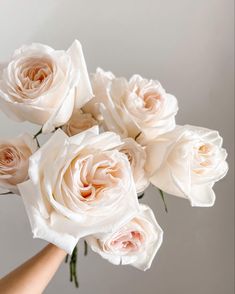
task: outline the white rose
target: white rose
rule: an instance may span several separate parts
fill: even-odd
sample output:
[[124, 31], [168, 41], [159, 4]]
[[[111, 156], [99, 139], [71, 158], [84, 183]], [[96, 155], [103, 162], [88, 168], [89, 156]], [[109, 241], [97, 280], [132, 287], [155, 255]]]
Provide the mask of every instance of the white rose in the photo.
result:
[[127, 139], [123, 139], [123, 144], [119, 147], [117, 148], [118, 150], [126, 155], [130, 163], [137, 193], [140, 193], [144, 191], [148, 186], [150, 182], [149, 181], [146, 175], [145, 169], [146, 153], [143, 147], [136, 142], [136, 141], [131, 138], [125, 138]]
[[138, 137], [138, 142], [145, 144], [150, 140], [175, 128], [175, 116], [178, 110], [178, 106], [176, 98], [166, 92], [158, 81], [143, 79], [140, 75], [135, 75], [128, 81], [124, 78], [117, 78], [110, 72], [105, 72], [101, 69], [97, 69], [96, 73], [92, 76], [92, 85], [95, 98], [88, 103], [84, 108], [86, 112], [90, 112], [98, 119], [103, 119], [103, 125], [106, 130], [114, 131], [124, 137], [130, 137], [134, 138]]
[[92, 91], [82, 50], [80, 43], [76, 40], [67, 51], [55, 50], [48, 46], [40, 44], [33, 44], [29, 46], [23, 46], [15, 51], [11, 61], [5, 66], [0, 75], [0, 105], [3, 111], [11, 118], [17, 121], [29, 121], [43, 126], [43, 132], [50, 132], [56, 127], [63, 125], [68, 121], [74, 109], [80, 108], [92, 98]]
[[17, 138], [12, 139], [0, 140], [0, 187], [4, 189], [12, 192], [16, 194], [20, 194], [17, 187], [17, 184], [24, 182], [28, 179], [28, 173], [29, 157], [37, 150], [37, 145], [35, 141], [31, 136], [27, 134], [23, 134]]
[[79, 110], [74, 113], [73, 114], [69, 121], [63, 127], [64, 132], [69, 136], [71, 136], [75, 135], [92, 127], [98, 124], [98, 122], [94, 119], [90, 113], [84, 113], [80, 110]]
[[139, 269], [144, 270], [149, 269], [156, 254], [162, 243], [163, 237], [163, 232], [158, 224], [152, 211], [147, 205], [140, 205], [141, 209], [140, 213], [136, 215], [133, 219], [117, 230], [107, 233], [102, 233], [87, 237], [86, 240], [93, 250], [112, 263], [116, 265], [131, 265]]
[[112, 149], [121, 144], [120, 138], [116, 134], [109, 132], [98, 134], [98, 127], [94, 127], [73, 137], [68, 137], [64, 132], [59, 129], [55, 133], [44, 146], [37, 151], [30, 159], [29, 172], [30, 180], [18, 186], [19, 187], [31, 224], [34, 237], [45, 239], [63, 249], [67, 252], [71, 254], [79, 239], [90, 234], [109, 231], [129, 220], [139, 210], [139, 206], [132, 175], [130, 165], [125, 155], [120, 152]]
[[146, 169], [150, 178], [150, 182], [167, 193], [189, 199], [192, 206], [208, 207], [213, 205], [215, 201], [215, 195], [212, 188], [215, 182], [221, 179], [226, 175], [228, 168], [226, 160], [227, 155], [226, 150], [222, 148], [222, 140], [217, 131], [186, 125], [187, 126], [178, 127], [173, 131], [159, 137], [147, 146], [146, 150], [147, 154]]

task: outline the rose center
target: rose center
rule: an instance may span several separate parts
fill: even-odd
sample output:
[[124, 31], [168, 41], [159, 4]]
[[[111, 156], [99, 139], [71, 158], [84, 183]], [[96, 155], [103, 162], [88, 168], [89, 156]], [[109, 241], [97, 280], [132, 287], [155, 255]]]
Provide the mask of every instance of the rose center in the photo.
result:
[[45, 70], [41, 68], [37, 67], [35, 68], [29, 69], [28, 74], [27, 72], [27, 77], [32, 81], [39, 81], [41, 83], [47, 76], [47, 74]]
[[17, 151], [11, 148], [7, 147], [0, 150], [0, 171], [4, 173], [4, 170], [8, 170], [14, 167], [18, 163], [16, 163], [19, 158], [19, 154], [18, 156]]
[[144, 94], [143, 99], [145, 103], [145, 108], [150, 109], [148, 110], [157, 109], [160, 107], [161, 101], [161, 96], [156, 93], [152, 93], [154, 92], [150, 93], [146, 93]]
[[143, 242], [144, 239], [141, 233], [137, 231], [131, 231], [131, 232], [124, 234], [120, 236], [111, 242], [111, 246], [115, 249], [118, 249], [124, 251], [129, 251], [127, 252], [134, 251], [138, 251]]
[[118, 161], [111, 157], [113, 152], [104, 152], [101, 154], [87, 155], [84, 159], [75, 158], [66, 172], [64, 178], [67, 184], [72, 190], [75, 195], [79, 195], [79, 199], [82, 201], [91, 202], [101, 198], [104, 195], [103, 192], [116, 187], [118, 182], [122, 179], [122, 164]]
[[27, 60], [22, 64], [19, 78], [21, 81], [22, 86], [20, 86], [19, 90], [31, 90], [37, 88], [39, 88], [44, 82], [49, 81], [49, 77], [51, 77], [53, 70], [52, 71], [52, 66], [49, 60], [43, 58], [41, 59], [29, 59]]
[[11, 150], [9, 149], [8, 149], [4, 150], [4, 151], [0, 153], [0, 164], [3, 165], [9, 165], [13, 160], [14, 162], [14, 156]]

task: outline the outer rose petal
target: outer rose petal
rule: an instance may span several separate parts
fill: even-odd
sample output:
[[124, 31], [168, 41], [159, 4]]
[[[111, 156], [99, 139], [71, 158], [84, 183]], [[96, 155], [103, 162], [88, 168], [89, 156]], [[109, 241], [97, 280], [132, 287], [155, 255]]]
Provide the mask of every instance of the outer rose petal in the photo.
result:
[[145, 167], [146, 157], [145, 149], [134, 140], [131, 138], [125, 138], [127, 139], [123, 139], [123, 144], [117, 149], [121, 152], [125, 154], [130, 162], [131, 167], [136, 187], [136, 189], [137, 193], [141, 193], [148, 187], [150, 183], [146, 175]]
[[190, 201], [192, 206], [199, 207], [211, 207], [214, 205], [216, 198], [215, 194], [212, 188], [213, 186], [213, 184], [207, 184], [203, 185], [194, 185], [192, 188], [189, 198]]
[[61, 105], [50, 118], [44, 126], [43, 130], [45, 133], [53, 131], [54, 127], [60, 126], [66, 123], [70, 118], [73, 112], [79, 109], [83, 106], [92, 98], [93, 94], [85, 61], [81, 44], [78, 40], [75, 40], [67, 52], [71, 58], [73, 67], [73, 71], [72, 75], [75, 77], [74, 84], [71, 85], [71, 89], [66, 100], [62, 101]]
[[83, 53], [82, 47], [79, 41], [75, 40], [74, 42], [68, 50], [67, 52], [71, 57], [73, 63], [74, 69], [75, 74], [78, 74], [78, 70], [76, 69], [79, 69], [79, 76], [80, 81], [79, 82], [79, 86], [77, 89], [75, 99], [75, 110], [79, 109], [83, 106], [94, 96], [90, 82], [89, 76], [85, 60]]
[[[47, 241], [59, 247], [64, 250], [68, 253], [71, 254], [78, 241], [78, 238], [73, 236], [74, 235], [73, 224], [69, 219], [63, 218], [62, 220], [58, 219], [58, 221], [48, 219], [44, 218], [40, 212], [40, 208], [38, 207], [37, 198], [35, 194], [35, 189], [30, 179], [28, 182], [22, 183], [19, 187], [26, 211], [30, 221], [31, 229], [32, 227], [33, 238], [39, 238]], [[53, 228], [56, 226], [60, 228], [57, 229]]]

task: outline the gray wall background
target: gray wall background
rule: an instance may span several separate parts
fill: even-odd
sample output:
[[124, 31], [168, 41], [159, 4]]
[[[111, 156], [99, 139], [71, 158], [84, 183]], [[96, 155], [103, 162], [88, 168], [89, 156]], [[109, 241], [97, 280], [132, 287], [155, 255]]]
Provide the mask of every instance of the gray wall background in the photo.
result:
[[[229, 152], [230, 171], [227, 177], [215, 186], [217, 200], [214, 208], [191, 208], [188, 202], [172, 196], [167, 196], [169, 214], [165, 213], [158, 192], [151, 187], [143, 201], [151, 205], [159, 222], [165, 231], [164, 243], [150, 270], [144, 273], [130, 267], [115, 267], [91, 252], [87, 258], [83, 257], [81, 244], [78, 269], [81, 287], [78, 292], [69, 282], [67, 265], [63, 264], [45, 293], [74, 293], [89, 294], [93, 293], [164, 294], [233, 294], [234, 256], [234, 188], [233, 184], [234, 166], [234, 139], [233, 135], [234, 119], [234, 34], [233, 24], [234, 18], [234, 4], [232, 0], [120, 0], [116, 1], [104, 0], [94, 1], [66, 0], [0, 0], [0, 62], [8, 59], [15, 48], [24, 43], [30, 43], [34, 41], [45, 43], [57, 48], [67, 48], [76, 37], [83, 45], [89, 71], [94, 71], [97, 66], [113, 71], [117, 75], [129, 76], [137, 72], [145, 77], [159, 79], [167, 90], [178, 98], [180, 109], [177, 119], [178, 124], [193, 124], [219, 130], [224, 139], [224, 145]], [[8, 272], [45, 246], [45, 242], [32, 239], [30, 228], [21, 199], [15, 196], [0, 197], [0, 276]], [[0, 113], [0, 136], [14, 136], [27, 129], [33, 132], [39, 128], [26, 123], [17, 124], [7, 119], [4, 114]]]

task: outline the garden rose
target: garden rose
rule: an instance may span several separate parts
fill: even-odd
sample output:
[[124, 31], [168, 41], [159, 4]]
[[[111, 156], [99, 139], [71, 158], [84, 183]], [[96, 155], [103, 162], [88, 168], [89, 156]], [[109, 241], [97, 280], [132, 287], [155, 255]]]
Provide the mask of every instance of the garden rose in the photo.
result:
[[0, 140], [0, 187], [6, 190], [10, 191], [14, 193], [19, 194], [18, 187], [17, 189], [17, 184], [24, 182], [28, 179], [28, 173], [29, 157], [37, 150], [37, 145], [35, 141], [31, 136], [27, 134], [23, 134], [17, 138], [12, 139]]
[[67, 124], [63, 126], [63, 129], [65, 133], [69, 136], [71, 136], [75, 135], [92, 127], [98, 124], [98, 122], [94, 119], [90, 113], [84, 113], [80, 110], [79, 110], [75, 112], [67, 123]]
[[149, 181], [146, 175], [145, 169], [146, 153], [143, 147], [137, 143], [134, 139], [130, 138], [125, 138], [127, 139], [123, 139], [123, 143], [122, 145], [118, 147], [118, 150], [126, 155], [130, 163], [137, 193], [141, 193], [142, 192], [148, 187], [149, 183]]
[[128, 81], [124, 78], [117, 78], [110, 72], [105, 72], [101, 69], [97, 69], [96, 73], [92, 77], [92, 85], [95, 98], [84, 107], [85, 111], [93, 114], [98, 119], [102, 120], [105, 129], [108, 130], [114, 131], [124, 137], [138, 138], [138, 142], [144, 144], [160, 135], [172, 130], [175, 126], [175, 116], [178, 110], [178, 106], [176, 98], [166, 92], [158, 81], [143, 79], [140, 75], [135, 75]]
[[5, 66], [0, 74], [0, 105], [2, 110], [11, 118], [17, 121], [29, 121], [36, 124], [43, 125], [43, 132], [50, 132], [56, 127], [63, 125], [69, 120], [74, 109], [80, 108], [92, 98], [92, 91], [83, 54], [81, 44], [76, 40], [67, 51], [55, 50], [48, 46], [34, 43], [28, 46], [23, 46], [15, 51], [11, 61]]
[[68, 137], [61, 129], [57, 130], [47, 143], [30, 158], [29, 173], [30, 180], [18, 186], [19, 187], [31, 224], [34, 237], [45, 239], [63, 249], [70, 254], [80, 238], [98, 232], [106, 232], [118, 227], [133, 217], [139, 210], [139, 206], [129, 162], [125, 155], [113, 149], [121, 143], [119, 136], [110, 132], [99, 134], [98, 127], [94, 127], [73, 137]]
[[173, 131], [159, 137], [147, 146], [146, 150], [147, 154], [146, 169], [150, 178], [151, 183], [167, 193], [189, 199], [192, 206], [208, 207], [213, 205], [215, 201], [215, 196], [213, 188], [214, 183], [222, 178], [226, 175], [228, 168], [226, 160], [227, 155], [226, 150], [222, 148], [222, 140], [217, 131], [215, 131], [199, 127], [187, 126], [178, 127]]
[[145, 205], [140, 205], [141, 211], [130, 221], [115, 231], [109, 232], [110, 233], [97, 234], [93, 236], [89, 236], [86, 240], [93, 250], [112, 263], [116, 265], [131, 265], [139, 269], [144, 270], [149, 269], [156, 254], [162, 243], [163, 237], [163, 232], [157, 222], [151, 209]]

